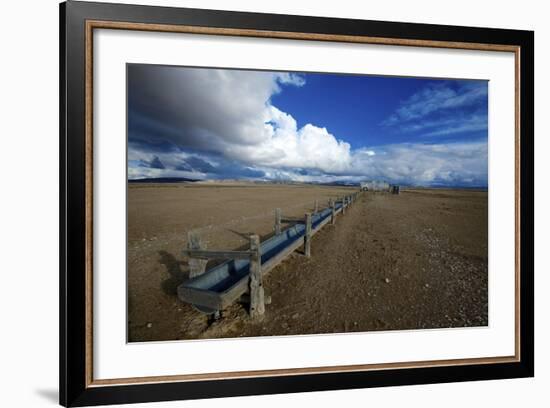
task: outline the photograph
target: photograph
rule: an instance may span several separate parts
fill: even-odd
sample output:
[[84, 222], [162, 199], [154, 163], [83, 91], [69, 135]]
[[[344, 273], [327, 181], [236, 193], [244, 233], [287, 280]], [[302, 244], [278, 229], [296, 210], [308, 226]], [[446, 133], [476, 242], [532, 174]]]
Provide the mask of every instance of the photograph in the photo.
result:
[[488, 81], [479, 79], [406, 77], [325, 72], [297, 72], [127, 63], [126, 67], [127, 157], [127, 342], [137, 342], [270, 336], [322, 335], [374, 331], [451, 329], [488, 326]]

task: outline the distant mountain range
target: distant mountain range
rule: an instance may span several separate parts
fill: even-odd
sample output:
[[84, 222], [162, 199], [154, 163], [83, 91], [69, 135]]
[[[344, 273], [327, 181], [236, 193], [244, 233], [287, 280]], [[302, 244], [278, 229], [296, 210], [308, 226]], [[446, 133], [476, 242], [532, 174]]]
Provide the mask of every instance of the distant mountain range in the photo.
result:
[[160, 177], [158, 178], [148, 178], [134, 179], [130, 179], [129, 178], [128, 183], [170, 183], [191, 182], [195, 182], [200, 180], [195, 179], [191, 179], [179, 177]]
[[[288, 180], [283, 181], [281, 180], [244, 180], [252, 183], [261, 184], [284, 184], [293, 185], [308, 184], [330, 186], [359, 186], [359, 182], [345, 181], [323, 182], [300, 182]], [[160, 177], [156, 178], [151, 178], [129, 179], [127, 183], [176, 183], [206, 181], [233, 181], [238, 182], [238, 179], [232, 180], [226, 179], [228, 180], [219, 179], [221, 180], [203, 180], [178, 177]], [[401, 188], [418, 188], [441, 189], [462, 189], [487, 191], [487, 186], [476, 186], [452, 185], [435, 184], [430, 186], [418, 186], [401, 184]]]

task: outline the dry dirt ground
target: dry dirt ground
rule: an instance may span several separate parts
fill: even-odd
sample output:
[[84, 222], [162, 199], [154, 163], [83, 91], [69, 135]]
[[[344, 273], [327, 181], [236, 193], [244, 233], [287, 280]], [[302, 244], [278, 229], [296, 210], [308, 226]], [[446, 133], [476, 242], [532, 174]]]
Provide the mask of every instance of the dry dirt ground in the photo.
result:
[[488, 324], [487, 215], [487, 192], [465, 190], [407, 190], [398, 195], [366, 192], [345, 215], [339, 215], [335, 226], [327, 225], [312, 239], [312, 258], [306, 258], [297, 251], [272, 271], [263, 281], [266, 292], [272, 299], [261, 322], [249, 319], [246, 305], [235, 304], [224, 312], [221, 319], [214, 322], [177, 298], [176, 287], [188, 277], [187, 258], [180, 253], [186, 245], [188, 230], [196, 229], [210, 249], [234, 249], [246, 244], [250, 233], [259, 233], [264, 239], [273, 232], [273, 208], [281, 207], [284, 217], [299, 217], [311, 210], [316, 199], [325, 207], [327, 200], [355, 191], [344, 187], [232, 184], [129, 185], [128, 195], [128, 341], [173, 340], [180, 339], [328, 333], [358, 331], [483, 326]]

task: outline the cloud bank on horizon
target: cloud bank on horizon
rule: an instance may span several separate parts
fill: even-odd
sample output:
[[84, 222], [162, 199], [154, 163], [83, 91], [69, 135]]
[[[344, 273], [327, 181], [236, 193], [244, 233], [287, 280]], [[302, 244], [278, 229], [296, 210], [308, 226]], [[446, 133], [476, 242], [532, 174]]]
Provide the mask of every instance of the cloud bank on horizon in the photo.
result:
[[[128, 178], [181, 177], [200, 179], [240, 179], [290, 180], [308, 182], [355, 182], [368, 179], [381, 179], [396, 183], [412, 185], [487, 186], [487, 83], [483, 81], [463, 81], [408, 79], [407, 86], [396, 86], [398, 79], [326, 74], [308, 74], [179, 67], [133, 64], [128, 66]], [[331, 101], [336, 103], [339, 91], [345, 97], [347, 91], [359, 95], [353, 110], [344, 105], [330, 106]], [[324, 108], [316, 106], [322, 102], [329, 110], [320, 124], [314, 115]]]

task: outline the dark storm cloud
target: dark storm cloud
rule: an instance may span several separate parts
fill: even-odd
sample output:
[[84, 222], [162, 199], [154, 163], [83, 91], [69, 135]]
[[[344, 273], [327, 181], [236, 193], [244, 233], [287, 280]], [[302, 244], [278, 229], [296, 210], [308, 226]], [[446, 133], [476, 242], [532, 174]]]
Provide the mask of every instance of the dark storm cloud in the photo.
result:
[[242, 166], [235, 162], [233, 164], [229, 164], [224, 166], [220, 166], [215, 173], [223, 177], [236, 178], [242, 178], [240, 177], [249, 178], [261, 178], [265, 177], [265, 172], [261, 170], [256, 169]]
[[284, 83], [299, 83], [296, 76], [264, 72], [237, 71], [163, 66], [138, 65], [132, 64], [128, 66], [128, 100], [129, 112], [128, 123], [130, 141], [139, 133], [147, 134], [151, 141], [171, 142], [180, 147], [189, 147], [206, 151], [222, 152], [225, 145], [235, 143], [255, 144], [262, 140], [263, 135], [258, 133], [258, 129], [263, 129], [265, 105], [273, 93], [278, 91], [277, 81]]
[[165, 167], [163, 163], [161, 161], [158, 156], [155, 156], [151, 162], [150, 163], [150, 167], [152, 168], [161, 169], [165, 169]]
[[166, 142], [161, 140], [157, 141], [151, 141], [147, 140], [145, 135], [142, 135], [142, 137], [134, 137], [128, 140], [128, 147], [130, 150], [143, 151], [151, 153], [161, 153], [178, 152], [179, 148], [170, 142]]
[[201, 172], [204, 173], [215, 173], [217, 168], [213, 166], [213, 165], [206, 161], [198, 157], [192, 156], [189, 157], [185, 159], [186, 164], [190, 167], [195, 171]]
[[137, 166], [140, 167], [155, 169], [164, 169], [166, 168], [158, 156], [154, 156], [150, 161], [144, 160], [138, 160], [137, 162]]
[[180, 161], [175, 167], [176, 170], [204, 173], [212, 177], [229, 178], [260, 178], [265, 176], [265, 171], [260, 170], [244, 166], [236, 161], [228, 161], [221, 157], [215, 157], [214, 159], [217, 163], [214, 165], [206, 160], [196, 156], [188, 156]]

